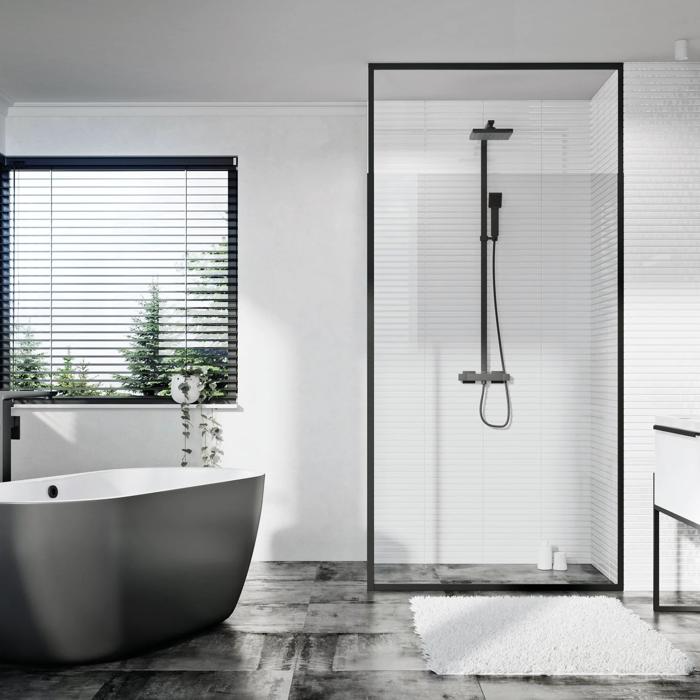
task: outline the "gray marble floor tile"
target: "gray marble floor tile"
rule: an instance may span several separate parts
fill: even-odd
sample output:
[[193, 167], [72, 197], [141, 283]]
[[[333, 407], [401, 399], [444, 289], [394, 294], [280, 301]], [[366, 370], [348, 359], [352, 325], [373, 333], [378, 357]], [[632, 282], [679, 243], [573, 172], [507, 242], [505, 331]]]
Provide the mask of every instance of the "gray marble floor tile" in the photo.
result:
[[691, 640], [697, 639], [696, 646], [700, 649], [700, 623], [700, 614], [688, 613], [657, 613], [653, 611], [650, 597], [643, 598], [638, 596], [622, 596], [621, 601], [625, 606], [661, 633], [667, 636], [674, 634], [686, 635]]
[[121, 664], [121, 670], [223, 671], [254, 670], [258, 668], [265, 640], [265, 635], [238, 631], [226, 624], [220, 624], [210, 630], [156, 651], [124, 660]]
[[[679, 645], [675, 645], [689, 657], [693, 663], [696, 673], [700, 672], [700, 650], [695, 650], [695, 651], [683, 648]], [[698, 680], [700, 681], [700, 677]]]
[[660, 591], [660, 603], [663, 605], [689, 605], [700, 606], [700, 591]]
[[98, 661], [93, 663], [67, 666], [59, 665], [37, 665], [25, 664], [19, 665], [7, 663], [0, 663], [0, 678], [4, 672], [20, 672], [38, 675], [43, 674], [53, 675], [57, 673], [61, 675], [75, 675], [92, 674], [96, 672], [105, 672], [108, 677], [110, 672], [121, 670], [123, 663], [122, 659], [113, 661]]
[[270, 670], [294, 670], [296, 666], [297, 661], [301, 648], [304, 634], [295, 633], [293, 634], [267, 634], [263, 635], [264, 641], [260, 657], [259, 669]]
[[410, 631], [412, 627], [412, 615], [408, 605], [401, 603], [373, 603], [369, 604], [355, 603], [341, 603], [317, 604], [313, 603], [308, 606], [305, 628], [305, 632], [326, 633], [385, 633]]
[[53, 700], [91, 700], [113, 673], [99, 671], [75, 673], [64, 673], [57, 671], [46, 671], [2, 670], [0, 674], [0, 700], [29, 700], [49, 698]]
[[367, 586], [365, 581], [316, 581], [312, 584], [310, 599], [310, 603], [331, 603], [346, 602], [365, 603], [372, 599], [371, 594], [367, 590]]
[[247, 578], [248, 580], [261, 579], [292, 580], [312, 580], [317, 576], [318, 567], [320, 562], [315, 562], [307, 561], [303, 562], [289, 561], [258, 561], [251, 563]]
[[305, 604], [309, 603], [313, 588], [314, 582], [309, 580], [253, 579], [249, 579], [245, 585], [239, 600], [239, 605], [262, 604]]
[[403, 603], [408, 604], [410, 598], [418, 594], [423, 595], [444, 595], [443, 591], [420, 592], [368, 591], [365, 581], [314, 581], [311, 591], [310, 603], [319, 603], [353, 602], [358, 603]]
[[443, 583], [459, 583], [530, 584], [609, 583], [608, 579], [590, 564], [570, 564], [567, 571], [539, 571], [534, 565], [516, 564], [438, 564], [436, 568], [438, 576]]
[[523, 678], [501, 677], [480, 677], [479, 682], [486, 700], [630, 700], [634, 699], [647, 700], [670, 700], [674, 698], [700, 698], [700, 684], [697, 677], [665, 678], [633, 677], [609, 677], [592, 676], [588, 677], [543, 677]]
[[271, 633], [298, 632], [303, 631], [307, 612], [307, 605], [293, 605], [272, 604], [268, 605], [238, 605], [232, 614], [224, 623], [233, 629], [244, 632]]
[[421, 671], [387, 672], [383, 671], [336, 672], [321, 674], [307, 672], [295, 674], [289, 700], [484, 700], [476, 678], [457, 676], [437, 676], [429, 672]]
[[422, 657], [419, 640], [413, 632], [394, 634], [354, 634], [338, 635], [335, 655], [333, 661], [333, 671], [426, 671], [426, 665]]
[[297, 672], [303, 672], [307, 671], [317, 673], [329, 672], [333, 670], [333, 661], [336, 650], [338, 638], [338, 634], [304, 634], [301, 647], [297, 663]]
[[[700, 674], [682, 678], [598, 677], [572, 678], [440, 677], [425, 671], [418, 640], [413, 631], [409, 601], [415, 592], [367, 592], [362, 562], [265, 562], [254, 565], [238, 608], [225, 623], [165, 648], [122, 661], [66, 668], [20, 668], [0, 664], [0, 700], [20, 698], [69, 700], [87, 698], [211, 698], [286, 698], [289, 692], [296, 700], [430, 699], [483, 697], [479, 684], [487, 698], [565, 700], [576, 698], [700, 698]], [[648, 593], [606, 593], [617, 597], [700, 665], [700, 613], [653, 613]], [[437, 571], [426, 567], [420, 576], [437, 577]], [[452, 569], [440, 572], [448, 577], [465, 572]], [[473, 595], [504, 595], [494, 592]]]
[[440, 582], [435, 565], [429, 564], [375, 564], [374, 571], [376, 583], [408, 583], [435, 584]]
[[114, 674], [112, 679], [95, 695], [95, 700], [204, 700], [228, 698], [238, 700], [282, 700], [288, 697], [292, 679], [292, 671], [216, 672], [146, 672], [134, 671]]
[[671, 614], [667, 613], [653, 613], [644, 608], [639, 608], [635, 606], [626, 606], [640, 617], [647, 622], [661, 633], [684, 633], [697, 635], [700, 639], [700, 615], [685, 613], [679, 614], [675, 613]]
[[366, 576], [367, 566], [365, 561], [340, 561], [338, 562], [320, 562], [319, 565], [316, 580], [321, 581], [366, 581]]
[[664, 637], [680, 650], [686, 652], [700, 652], [700, 638], [697, 633], [681, 632], [667, 632], [662, 633]]

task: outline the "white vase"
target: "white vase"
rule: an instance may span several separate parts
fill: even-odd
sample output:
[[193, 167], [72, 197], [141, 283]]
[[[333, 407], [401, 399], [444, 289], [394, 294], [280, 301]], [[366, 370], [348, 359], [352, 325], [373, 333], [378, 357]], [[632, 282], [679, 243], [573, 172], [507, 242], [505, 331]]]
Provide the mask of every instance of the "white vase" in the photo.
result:
[[200, 396], [202, 388], [201, 378], [196, 375], [190, 375], [176, 374], [171, 377], [170, 389], [173, 400], [180, 404], [189, 404], [196, 403]]
[[537, 567], [540, 570], [552, 570], [552, 560], [553, 552], [551, 544], [547, 541], [543, 541], [540, 545], [538, 552]]
[[566, 556], [565, 552], [559, 551], [553, 553], [553, 570], [564, 571], [568, 569], [567, 563]]

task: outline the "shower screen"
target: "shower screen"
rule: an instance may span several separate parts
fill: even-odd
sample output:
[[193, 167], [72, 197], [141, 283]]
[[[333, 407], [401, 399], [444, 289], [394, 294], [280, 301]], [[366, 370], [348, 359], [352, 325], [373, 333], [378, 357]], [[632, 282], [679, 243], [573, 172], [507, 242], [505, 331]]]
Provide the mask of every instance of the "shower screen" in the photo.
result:
[[[368, 469], [368, 586], [377, 589], [515, 589], [550, 588], [618, 590], [622, 588], [621, 301], [621, 64], [371, 64], [369, 71], [368, 279], [369, 440]], [[556, 570], [539, 560], [541, 552], [559, 552]]]

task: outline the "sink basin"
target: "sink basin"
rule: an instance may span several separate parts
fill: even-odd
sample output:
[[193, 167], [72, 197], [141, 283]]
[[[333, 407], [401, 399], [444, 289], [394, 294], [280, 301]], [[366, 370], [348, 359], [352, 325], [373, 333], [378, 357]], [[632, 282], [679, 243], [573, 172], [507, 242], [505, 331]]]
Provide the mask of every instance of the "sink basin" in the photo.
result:
[[658, 416], [654, 423], [656, 461], [655, 476], [655, 504], [668, 511], [695, 524], [700, 523], [700, 416]]

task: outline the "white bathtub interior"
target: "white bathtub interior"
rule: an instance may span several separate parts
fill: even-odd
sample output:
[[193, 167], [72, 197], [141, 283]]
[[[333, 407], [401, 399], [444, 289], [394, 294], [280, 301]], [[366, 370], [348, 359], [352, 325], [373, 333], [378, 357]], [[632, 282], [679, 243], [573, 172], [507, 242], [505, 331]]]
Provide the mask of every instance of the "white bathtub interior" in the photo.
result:
[[[156, 468], [128, 468], [100, 470], [56, 476], [21, 480], [0, 484], [0, 503], [29, 503], [42, 502], [89, 501], [129, 497], [138, 495], [214, 484], [264, 476], [260, 472], [221, 468], [164, 467]], [[53, 499], [48, 494], [48, 488], [53, 485], [58, 486], [58, 495]]]

